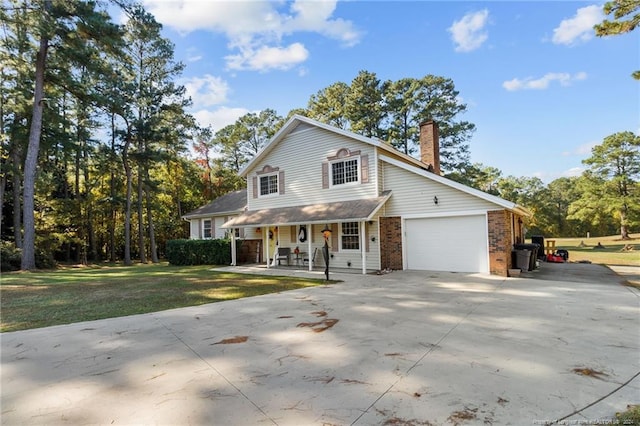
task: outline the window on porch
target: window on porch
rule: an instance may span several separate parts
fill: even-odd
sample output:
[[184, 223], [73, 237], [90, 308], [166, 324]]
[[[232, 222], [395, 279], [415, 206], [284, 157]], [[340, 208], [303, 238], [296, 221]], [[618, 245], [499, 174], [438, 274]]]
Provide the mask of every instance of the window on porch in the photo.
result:
[[341, 250], [359, 250], [360, 239], [359, 232], [359, 226], [358, 222], [346, 222], [341, 224]]

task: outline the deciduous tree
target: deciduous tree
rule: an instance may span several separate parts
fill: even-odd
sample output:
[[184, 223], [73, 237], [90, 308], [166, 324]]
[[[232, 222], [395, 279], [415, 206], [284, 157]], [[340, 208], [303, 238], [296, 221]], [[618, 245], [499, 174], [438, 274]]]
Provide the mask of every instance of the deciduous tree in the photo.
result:
[[589, 216], [583, 210], [597, 208], [616, 218], [619, 224], [621, 239], [629, 239], [629, 226], [634, 223], [640, 211], [640, 194], [638, 188], [638, 180], [640, 180], [640, 137], [632, 132], [628, 131], [613, 134], [605, 138], [602, 144], [593, 147], [591, 156], [582, 162], [590, 167], [588, 177], [583, 186], [582, 200], [573, 203], [573, 215]]

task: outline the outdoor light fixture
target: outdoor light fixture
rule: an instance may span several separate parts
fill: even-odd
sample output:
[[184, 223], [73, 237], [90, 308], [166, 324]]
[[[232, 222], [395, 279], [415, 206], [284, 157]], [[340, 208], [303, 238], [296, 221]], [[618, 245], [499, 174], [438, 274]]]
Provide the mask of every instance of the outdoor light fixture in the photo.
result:
[[435, 205], [438, 205], [438, 200], [437, 196], [434, 196], [433, 200]]

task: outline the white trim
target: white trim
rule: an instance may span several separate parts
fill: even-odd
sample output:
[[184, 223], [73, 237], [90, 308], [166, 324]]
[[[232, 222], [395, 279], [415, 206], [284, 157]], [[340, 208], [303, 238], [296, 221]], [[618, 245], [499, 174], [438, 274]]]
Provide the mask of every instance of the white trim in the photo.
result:
[[[358, 156], [354, 156], [332, 160], [333, 161], [329, 161], [329, 188], [337, 187], [342, 188], [347, 187], [351, 185], [359, 185], [361, 182], [361, 162], [359, 154]], [[345, 182], [340, 184], [334, 184], [333, 165], [339, 163], [345, 163], [349, 161], [353, 161], [356, 160], [356, 180], [354, 181], [346, 182], [346, 164], [345, 167]]]
[[227, 216], [238, 215], [244, 212], [244, 209], [240, 210], [228, 211], [221, 212], [205, 213], [193, 215], [185, 215], [181, 216], [181, 220], [187, 221], [205, 218], [214, 217], [220, 217]]
[[[257, 190], [258, 198], [265, 198], [274, 197], [280, 195], [279, 188], [280, 183], [279, 178], [279, 171], [272, 172], [263, 174], [257, 176], [257, 186], [258, 186]], [[265, 194], [261, 193], [262, 186], [261, 185], [261, 179], [270, 177], [275, 175], [276, 179], [276, 191]], [[269, 183], [267, 180], [267, 190], [269, 187]]]
[[434, 218], [445, 217], [473, 216], [482, 215], [487, 215], [488, 210], [470, 210], [466, 211], [440, 212], [424, 214], [423, 213], [417, 214], [409, 214], [400, 216], [403, 220], [406, 219]]
[[[338, 238], [338, 242], [339, 252], [344, 253], [356, 253], [363, 249], [362, 243], [361, 238], [362, 240], [362, 232], [360, 224], [365, 223], [361, 220], [357, 221], [336, 222], [339, 226]], [[343, 229], [342, 225], [347, 223], [351, 224], [355, 223], [357, 226], [356, 228], [358, 232], [358, 239], [359, 245], [358, 249], [343, 249], [343, 242], [342, 237], [344, 236]], [[348, 236], [355, 236], [352, 234], [348, 234]]]

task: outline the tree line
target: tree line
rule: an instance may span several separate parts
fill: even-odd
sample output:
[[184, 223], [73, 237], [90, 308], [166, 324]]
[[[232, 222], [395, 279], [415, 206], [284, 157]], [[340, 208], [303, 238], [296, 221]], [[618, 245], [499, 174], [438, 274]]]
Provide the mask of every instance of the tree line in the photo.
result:
[[382, 82], [373, 71], [360, 71], [350, 83], [337, 82], [311, 95], [306, 106], [281, 116], [271, 109], [248, 113], [231, 125], [217, 130], [200, 127], [187, 111], [191, 104], [184, 87], [177, 83], [185, 67], [174, 59], [173, 44], [161, 36], [161, 25], [139, 4], [118, 0], [110, 2], [123, 10], [128, 18], [125, 24], [116, 24], [105, 10], [109, 3], [60, 0], [6, 0], [0, 8], [0, 194], [2, 247], [21, 249], [21, 269], [35, 269], [37, 259], [54, 257], [59, 261], [87, 262], [105, 260], [124, 263], [158, 261], [168, 240], [187, 237], [188, 227], [181, 215], [245, 184], [236, 173], [257, 153], [291, 115], [295, 113], [387, 142], [406, 154], [416, 155], [420, 122], [433, 118], [440, 126], [442, 169], [447, 177], [527, 206], [535, 213], [529, 224], [531, 231], [557, 236], [581, 235], [587, 230], [603, 234], [638, 226], [638, 137], [629, 131], [607, 137], [588, 162], [589, 170], [581, 177], [559, 179], [546, 186], [537, 178], [502, 177], [499, 169], [470, 163], [469, 142], [476, 126], [460, 118], [466, 110], [451, 79], [433, 75]]

